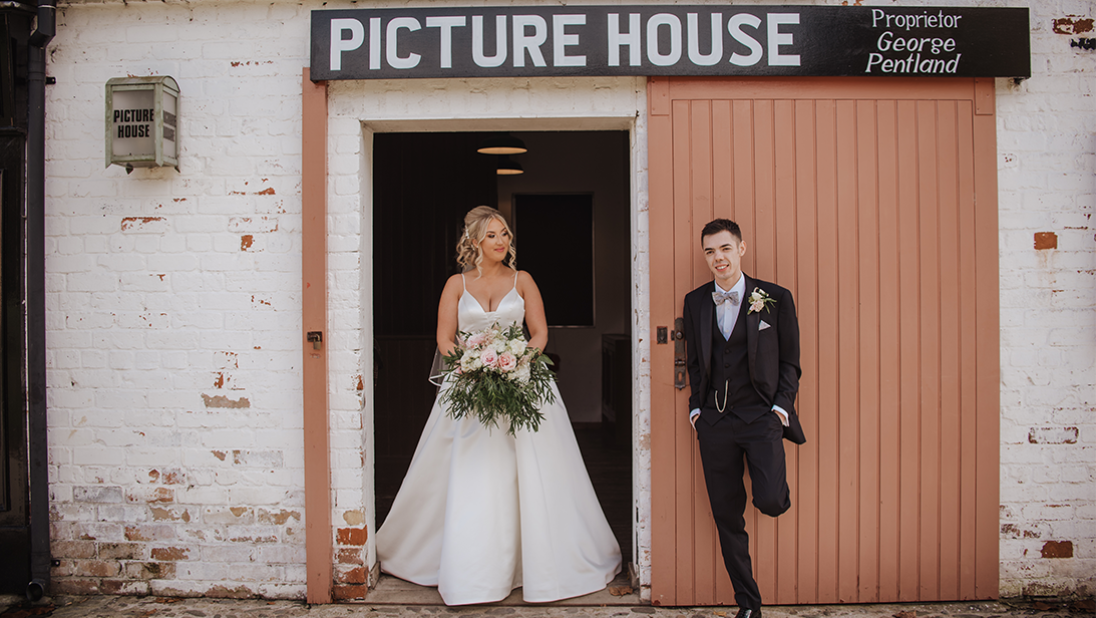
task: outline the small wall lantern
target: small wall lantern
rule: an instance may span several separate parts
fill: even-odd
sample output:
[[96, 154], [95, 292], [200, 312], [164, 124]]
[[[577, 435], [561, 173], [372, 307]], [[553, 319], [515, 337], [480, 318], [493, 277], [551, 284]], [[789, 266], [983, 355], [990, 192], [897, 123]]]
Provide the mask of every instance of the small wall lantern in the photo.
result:
[[134, 167], [156, 167], [171, 166], [178, 169], [177, 126], [178, 99], [180, 90], [175, 80], [169, 76], [110, 78], [106, 85], [106, 167], [115, 164], [124, 166], [130, 173]]

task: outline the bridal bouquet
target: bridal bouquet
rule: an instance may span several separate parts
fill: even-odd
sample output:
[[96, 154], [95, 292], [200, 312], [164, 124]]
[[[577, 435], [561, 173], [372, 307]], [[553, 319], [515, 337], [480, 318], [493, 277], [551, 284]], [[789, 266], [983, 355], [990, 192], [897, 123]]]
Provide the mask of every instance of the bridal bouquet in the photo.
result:
[[548, 367], [552, 362], [536, 348], [527, 346], [521, 327], [516, 324], [503, 328], [497, 324], [477, 333], [459, 332], [457, 345], [453, 352], [445, 357], [446, 367], [444, 371], [452, 385], [442, 393], [441, 402], [447, 406], [450, 416], [458, 420], [469, 414], [488, 426], [496, 426], [500, 420], [508, 421], [508, 429], [512, 436], [520, 429], [527, 428], [536, 431], [544, 417], [539, 409], [543, 403], [553, 403], [555, 398], [550, 386], [555, 377]]

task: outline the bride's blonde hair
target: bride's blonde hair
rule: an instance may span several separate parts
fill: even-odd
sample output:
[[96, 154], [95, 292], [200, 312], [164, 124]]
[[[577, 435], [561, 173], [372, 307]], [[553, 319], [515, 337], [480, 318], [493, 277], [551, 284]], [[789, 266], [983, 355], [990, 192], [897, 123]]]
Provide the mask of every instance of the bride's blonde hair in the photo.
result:
[[516, 270], [516, 251], [513, 234], [506, 220], [498, 210], [488, 206], [477, 206], [467, 213], [464, 220], [465, 225], [463, 233], [457, 244], [457, 260], [465, 272], [474, 269], [482, 275], [481, 265], [483, 258], [480, 243], [486, 236], [489, 224], [493, 220], [499, 220], [510, 235], [509, 258], [506, 264], [511, 270]]

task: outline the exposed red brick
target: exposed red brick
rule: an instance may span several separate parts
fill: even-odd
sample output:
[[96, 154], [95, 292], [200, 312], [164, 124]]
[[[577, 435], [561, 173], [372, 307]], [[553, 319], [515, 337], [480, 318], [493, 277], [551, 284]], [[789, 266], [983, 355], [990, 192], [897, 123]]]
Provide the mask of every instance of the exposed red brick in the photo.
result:
[[1039, 533], [1035, 531], [1021, 529], [1014, 524], [1008, 523], [1001, 525], [1001, 535], [1011, 538], [1039, 538]]
[[174, 579], [176, 571], [174, 563], [142, 562], [127, 562], [124, 569], [125, 577], [135, 580], [166, 579]]
[[98, 543], [98, 557], [103, 560], [135, 559], [139, 559], [142, 545], [135, 543]]
[[51, 580], [50, 589], [51, 594], [86, 596], [100, 594], [100, 581], [96, 579], [67, 578]]
[[333, 595], [336, 600], [348, 600], [365, 599], [368, 592], [368, 587], [364, 585], [336, 585], [333, 589]]
[[157, 487], [152, 494], [147, 500], [147, 502], [154, 503], [167, 503], [174, 502], [174, 493], [173, 489], [162, 487]]
[[61, 578], [72, 577], [76, 575], [75, 568], [75, 561], [66, 559], [57, 559], [55, 558], [50, 571], [52, 578]]
[[114, 577], [120, 574], [121, 570], [120, 564], [116, 561], [98, 560], [77, 560], [74, 564], [74, 571], [77, 575], [87, 577]]
[[151, 557], [153, 560], [166, 561], [172, 561], [185, 560], [189, 558], [188, 553], [190, 549], [174, 547], [169, 547], [165, 548], [154, 548], [151, 552]]
[[1036, 427], [1029, 430], [1028, 442], [1034, 444], [1076, 444], [1078, 439], [1079, 432], [1077, 427]]
[[227, 452], [214, 450], [210, 452], [221, 461], [225, 461], [227, 454]]
[[94, 558], [96, 555], [96, 550], [95, 543], [90, 541], [54, 541], [50, 547], [52, 556], [59, 559], [64, 558], [83, 559]]
[[1056, 582], [1034, 581], [1036, 582], [1025, 583], [1023, 587], [1023, 595], [1029, 597], [1064, 597], [1070, 595], [1073, 591], [1071, 587], [1060, 582]]
[[159, 470], [151, 469], [148, 474], [150, 481], [154, 483], [158, 481], [160, 475]]
[[267, 187], [269, 188], [263, 190], [256, 193], [256, 195], [275, 195], [275, 191], [273, 187]]
[[258, 510], [258, 523], [280, 525], [284, 525], [290, 518], [300, 521], [301, 516], [299, 511], [284, 510], [277, 512], [273, 512], [262, 510]]
[[1094, 18], [1081, 18], [1077, 16], [1070, 16], [1068, 17], [1054, 19], [1052, 28], [1054, 33], [1064, 35], [1075, 35], [1093, 31], [1094, 27]]
[[367, 538], [367, 533], [365, 528], [341, 528], [337, 530], [337, 543], [340, 545], [352, 545], [361, 546], [365, 545]]
[[253, 244], [254, 240], [254, 236], [250, 234], [241, 236], [241, 241], [240, 250], [245, 251], [250, 248]]
[[158, 221], [163, 221], [164, 217], [125, 217], [121, 223], [121, 231], [127, 231], [133, 229], [139, 229], [143, 226]]
[[204, 596], [212, 598], [222, 598], [243, 599], [257, 597], [255, 593], [244, 586], [238, 586], [233, 588], [229, 588], [224, 586], [215, 586], [205, 593]]
[[366, 580], [366, 573], [364, 567], [355, 568], [338, 572], [336, 576], [336, 582], [347, 584], [365, 584]]
[[1073, 558], [1073, 542], [1068, 541], [1047, 541], [1041, 550], [1043, 558]]
[[239, 517], [247, 513], [249, 508], [245, 507], [230, 507], [230, 511], [232, 512], [234, 516]]
[[1053, 232], [1038, 232], [1034, 234], [1034, 248], [1037, 250], [1042, 250], [1057, 249], [1057, 235]]
[[210, 396], [203, 393], [201, 396], [207, 408], [227, 408], [231, 409], [246, 408], [250, 408], [250, 403], [249, 399], [245, 397], [241, 397], [237, 400], [233, 400], [223, 395]]
[[356, 548], [342, 548], [337, 550], [336, 557], [337, 562], [341, 564], [362, 564], [363, 562], [361, 551], [363, 550]]
[[241, 543], [262, 544], [267, 543], [278, 543], [278, 538], [273, 535], [267, 535], [265, 536], [245, 536], [231, 537], [228, 539], [230, 542]]
[[174, 530], [170, 526], [162, 524], [153, 524], [151, 525], [131, 525], [125, 527], [125, 536], [126, 540], [133, 541], [170, 540], [175, 538]]
[[103, 580], [100, 585], [100, 589], [103, 594], [114, 595], [124, 595], [145, 596], [150, 594], [150, 585], [146, 582], [138, 582], [126, 580]]
[[189, 522], [191, 518], [189, 511], [184, 509], [180, 511], [176, 509], [167, 508], [163, 508], [152, 506], [150, 510], [154, 521], [178, 521]]
[[185, 476], [183, 472], [179, 470], [164, 470], [162, 477], [162, 482], [167, 485], [179, 485], [185, 483]]

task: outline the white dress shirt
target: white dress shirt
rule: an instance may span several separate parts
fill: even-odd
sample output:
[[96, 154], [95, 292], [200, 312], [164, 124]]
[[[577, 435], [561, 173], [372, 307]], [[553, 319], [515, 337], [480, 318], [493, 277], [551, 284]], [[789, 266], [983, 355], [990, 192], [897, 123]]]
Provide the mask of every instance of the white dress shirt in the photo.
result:
[[737, 321], [740, 311], [741, 304], [745, 299], [745, 278], [740, 274], [738, 281], [728, 290], [723, 290], [719, 283], [715, 282], [715, 291], [723, 293], [738, 292], [739, 303], [733, 304], [728, 300], [721, 304], [716, 306], [716, 312], [717, 322], [724, 337], [724, 339], [729, 340]]

